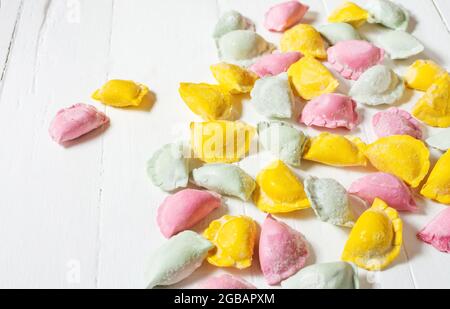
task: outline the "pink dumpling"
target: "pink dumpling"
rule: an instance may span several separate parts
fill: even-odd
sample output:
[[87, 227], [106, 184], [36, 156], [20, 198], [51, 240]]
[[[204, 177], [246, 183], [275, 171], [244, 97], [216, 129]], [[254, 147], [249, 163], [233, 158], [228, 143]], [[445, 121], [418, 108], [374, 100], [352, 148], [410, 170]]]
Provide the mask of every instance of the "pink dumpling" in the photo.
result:
[[336, 71], [337, 71], [346, 79], [356, 80], [368, 69], [375, 65], [383, 63], [385, 51], [366, 41], [360, 40], [350, 40], [348, 41], [342, 41], [329, 48], [327, 52], [328, 54], [328, 61]]
[[259, 77], [263, 77], [272, 76], [278, 75], [287, 71], [291, 65], [298, 61], [302, 56], [302, 54], [298, 52], [287, 52], [285, 53], [276, 53], [267, 55], [260, 58], [250, 68], [250, 70], [257, 74]]
[[186, 189], [166, 198], [159, 208], [157, 216], [157, 222], [161, 232], [167, 239], [179, 233], [192, 227], [221, 205], [221, 199], [220, 195], [211, 192], [192, 189]]
[[297, 273], [304, 266], [309, 255], [308, 245], [302, 234], [283, 223], [279, 222], [269, 215], [266, 219], [262, 226], [259, 247], [259, 256], [261, 269], [268, 284], [275, 285]]
[[98, 111], [94, 106], [79, 103], [81, 104], [76, 104], [68, 108], [60, 110], [55, 117], [50, 125], [49, 132], [53, 140], [60, 144], [76, 139], [96, 129], [109, 122], [109, 118], [103, 113]]
[[385, 111], [382, 111], [374, 115], [372, 122], [375, 132], [379, 138], [394, 135], [409, 135], [413, 137], [418, 139], [422, 139], [422, 132], [419, 121], [413, 118], [407, 111], [401, 110], [395, 107], [392, 107]]
[[426, 226], [422, 231], [418, 233], [417, 237], [421, 240], [433, 246], [441, 252], [450, 253], [450, 208], [448, 208], [443, 211]]
[[298, 23], [302, 19], [309, 9], [309, 6], [303, 4], [297, 1], [288, 1], [271, 7], [265, 15], [264, 25], [268, 30], [272, 31], [281, 32], [293, 26]]
[[256, 287], [243, 279], [229, 274], [222, 274], [224, 275], [215, 276], [208, 279], [198, 285], [197, 289], [214, 289], [218, 290], [227, 289], [256, 289]]
[[375, 198], [379, 198], [386, 202], [389, 206], [398, 210], [399, 211], [417, 211], [417, 206], [413, 198], [412, 193], [405, 183], [393, 175], [386, 173], [374, 173], [363, 177], [353, 182], [348, 191], [349, 193], [359, 197], [367, 202], [367, 203], [372, 204]]
[[356, 102], [349, 97], [341, 94], [324, 94], [308, 102], [303, 110], [300, 118], [300, 122], [305, 124], [308, 126], [314, 126], [332, 128], [344, 127], [351, 130], [357, 125], [359, 117], [356, 111]]

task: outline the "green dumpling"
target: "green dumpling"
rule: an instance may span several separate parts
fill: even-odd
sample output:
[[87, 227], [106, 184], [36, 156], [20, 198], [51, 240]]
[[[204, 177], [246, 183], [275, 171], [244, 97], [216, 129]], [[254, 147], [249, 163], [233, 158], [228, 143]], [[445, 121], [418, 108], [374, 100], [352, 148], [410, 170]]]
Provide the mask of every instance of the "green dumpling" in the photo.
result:
[[371, 0], [367, 2], [366, 9], [369, 13], [368, 23], [377, 23], [381, 24], [386, 27], [397, 30], [401, 30], [406, 31], [408, 27], [409, 21], [409, 16], [408, 12], [393, 2], [388, 0]]
[[385, 29], [381, 30], [371, 33], [367, 33], [367, 38], [373, 42], [374, 44], [383, 49], [389, 54], [391, 59], [406, 59], [422, 52], [425, 48], [415, 37], [408, 33], [403, 31]]
[[351, 25], [347, 23], [330, 23], [332, 24], [321, 25], [316, 27], [319, 32], [331, 45], [335, 45], [337, 43], [341, 41], [354, 40], [361, 40], [360, 36], [357, 30]]
[[237, 11], [232, 10], [223, 14], [220, 18], [216, 25], [213, 34], [214, 39], [218, 39], [225, 34], [232, 31], [239, 30], [243, 30], [252, 29], [254, 26], [252, 22], [248, 19], [243, 16]]

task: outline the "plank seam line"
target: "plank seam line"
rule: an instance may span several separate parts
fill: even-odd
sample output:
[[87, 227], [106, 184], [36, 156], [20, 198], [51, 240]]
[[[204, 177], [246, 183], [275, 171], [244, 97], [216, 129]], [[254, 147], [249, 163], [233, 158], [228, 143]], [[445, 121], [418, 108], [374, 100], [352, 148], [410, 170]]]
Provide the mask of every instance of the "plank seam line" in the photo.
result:
[[437, 5], [436, 0], [432, 0], [432, 2], [443, 23], [444, 24], [447, 31], [450, 35], [450, 26], [447, 21], [446, 19], [442, 13], [440, 7], [439, 9], [439, 5]]
[[409, 271], [412, 279], [412, 283], [413, 283], [415, 289], [419, 288], [418, 287], [416, 279], [411, 265], [409, 255], [408, 253], [405, 245], [403, 245], [404, 253], [408, 266]]

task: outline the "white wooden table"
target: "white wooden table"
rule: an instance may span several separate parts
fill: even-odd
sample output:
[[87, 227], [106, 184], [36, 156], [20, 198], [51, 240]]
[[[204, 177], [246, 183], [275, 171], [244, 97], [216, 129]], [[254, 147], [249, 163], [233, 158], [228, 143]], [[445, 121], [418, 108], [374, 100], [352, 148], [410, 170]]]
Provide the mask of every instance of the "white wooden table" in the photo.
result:
[[[267, 32], [261, 25], [266, 8], [280, 0], [1, 0], [0, 13], [0, 288], [142, 288], [144, 264], [153, 250], [164, 241], [155, 224], [156, 208], [166, 195], [150, 184], [145, 171], [147, 158], [163, 144], [177, 139], [186, 131], [189, 121], [198, 120], [180, 100], [177, 89], [180, 81], [213, 82], [208, 66], [218, 61], [211, 32], [220, 14], [230, 9], [236, 9], [256, 22], [258, 33], [274, 43], [279, 43], [279, 35]], [[445, 206], [418, 198], [421, 211], [416, 214], [401, 214], [404, 221], [404, 249], [394, 265], [380, 273], [360, 273], [363, 288], [450, 288], [450, 257], [416, 240], [416, 232]], [[448, 0], [397, 0], [413, 14], [412, 31], [426, 45], [426, 52], [419, 57], [430, 57], [450, 70], [450, 4]], [[66, 149], [53, 142], [48, 135], [49, 123], [57, 111], [76, 102], [90, 103], [105, 111], [111, 119], [111, 125], [106, 131], [88, 135], [78, 144]], [[280, 218], [304, 233], [311, 245], [313, 256], [308, 263], [333, 261], [339, 258], [349, 231], [319, 222], [311, 211], [303, 211]], [[151, 110], [107, 108], [90, 99], [90, 94], [109, 78], [133, 79], [149, 85], [158, 98]], [[338, 169], [305, 162], [298, 175], [332, 176], [346, 186], [371, 169]], [[328, 14], [341, 0], [304, 0], [312, 7], [305, 20], [314, 24], [324, 23]], [[253, 206], [228, 198], [227, 208], [214, 214], [214, 219], [226, 212], [233, 214], [245, 213], [261, 223], [265, 216]], [[266, 154], [244, 160], [240, 165], [254, 176], [272, 158]], [[363, 109], [365, 121], [355, 133], [369, 143], [375, 139], [370, 124], [371, 116], [377, 109]], [[205, 263], [194, 275], [176, 287], [193, 287], [206, 275], [221, 272]], [[251, 269], [239, 272], [231, 270], [261, 287], [267, 287], [255, 262]], [[255, 124], [261, 119], [249, 104], [244, 104], [243, 120]], [[409, 90], [401, 107], [410, 110], [420, 95]], [[395, 62], [396, 71], [400, 73], [415, 59]], [[348, 91], [348, 83], [343, 81], [342, 91]], [[318, 134], [315, 130], [307, 129], [308, 134]], [[426, 129], [427, 135], [436, 130]], [[206, 227], [206, 221], [198, 229]]]

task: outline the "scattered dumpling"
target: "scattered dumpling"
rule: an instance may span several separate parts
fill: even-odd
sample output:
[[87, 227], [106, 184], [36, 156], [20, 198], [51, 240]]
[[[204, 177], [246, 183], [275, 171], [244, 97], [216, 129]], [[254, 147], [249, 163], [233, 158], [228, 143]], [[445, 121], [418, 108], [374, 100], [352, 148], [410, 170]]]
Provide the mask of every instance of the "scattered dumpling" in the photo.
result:
[[367, 160], [364, 155], [364, 151], [367, 145], [357, 137], [346, 137], [325, 132], [316, 137], [312, 138], [307, 142], [303, 156], [304, 159], [317, 162], [328, 165], [335, 166], [367, 166]]
[[258, 131], [259, 141], [263, 148], [270, 151], [274, 155], [287, 164], [297, 167], [300, 167], [303, 149], [307, 138], [305, 134], [287, 123], [281, 122], [262, 122], [258, 124]]
[[427, 144], [432, 147], [438, 149], [442, 151], [447, 151], [450, 147], [450, 129], [445, 129], [439, 133], [428, 138], [426, 141]]
[[257, 228], [256, 224], [250, 217], [242, 216], [237, 217], [235, 216], [226, 215], [221, 218], [212, 222], [208, 228], [204, 231], [204, 236], [216, 246], [216, 249], [211, 251], [207, 259], [210, 264], [220, 267], [234, 267], [240, 269], [244, 269], [251, 266], [256, 238]]
[[418, 102], [414, 108], [412, 113], [415, 117], [429, 125], [435, 127], [440, 127], [445, 128], [450, 127], [450, 75], [446, 72], [432, 84], [422, 98]]
[[284, 53], [275, 53], [263, 56], [256, 61], [250, 68], [250, 70], [256, 73], [260, 77], [274, 76], [286, 72], [292, 64], [298, 61], [303, 55], [298, 52], [288, 52]]
[[402, 222], [396, 210], [390, 207], [382, 200], [376, 198], [371, 208], [365, 211], [358, 219], [349, 236], [342, 255], [342, 260], [348, 262], [353, 262], [358, 266], [367, 270], [374, 271], [378, 271], [383, 269], [393, 262], [400, 252], [402, 243]]
[[277, 76], [272, 76], [263, 78], [256, 81], [255, 85], [251, 93], [251, 102], [259, 113], [264, 116], [270, 118], [287, 119], [292, 118], [294, 102], [294, 95], [290, 85], [287, 73], [283, 73]]
[[199, 289], [229, 290], [233, 290], [235, 289], [239, 290], [250, 289], [256, 289], [256, 287], [243, 279], [229, 274], [224, 274], [220, 275], [211, 277], [200, 283], [197, 287]]
[[258, 77], [255, 73], [247, 70], [236, 65], [224, 63], [221, 63], [211, 66], [211, 70], [215, 78], [221, 86], [231, 93], [236, 94], [249, 93], [252, 89]]
[[357, 196], [371, 205], [376, 198], [379, 198], [386, 202], [391, 207], [399, 211], [417, 211], [417, 206], [410, 189], [402, 180], [391, 174], [378, 172], [380, 173], [373, 173], [363, 177], [353, 182], [348, 191], [351, 194]]
[[288, 30], [283, 34], [280, 45], [282, 52], [295, 51], [300, 52], [304, 55], [313, 57], [321, 59], [326, 59], [327, 55], [325, 47], [325, 43], [320, 34], [313, 26], [306, 24], [299, 24], [294, 27]]
[[345, 79], [357, 80], [367, 69], [383, 62], [384, 58], [384, 51], [368, 42], [361, 40], [351, 40], [349, 41], [342, 41], [333, 46], [328, 49], [328, 61], [336, 71], [338, 71]]
[[378, 23], [392, 29], [406, 31], [408, 27], [409, 21], [409, 16], [408, 12], [393, 2], [388, 0], [370, 0], [367, 4], [366, 8], [369, 13], [368, 22], [373, 23]]
[[324, 263], [311, 265], [304, 268], [295, 275], [288, 279], [282, 282], [282, 287], [285, 289], [359, 289], [359, 280], [357, 270], [350, 263], [342, 262], [334, 262], [332, 263]]
[[308, 208], [310, 207], [302, 182], [297, 177], [282, 161], [275, 161], [260, 172], [256, 179], [257, 187], [253, 195], [253, 199], [256, 205], [261, 211], [272, 214], [281, 213], [286, 213]]
[[427, 181], [421, 190], [421, 194], [426, 197], [437, 201], [441, 203], [450, 205], [450, 150], [448, 150], [438, 161], [432, 171]]
[[350, 227], [354, 226], [354, 218], [350, 209], [350, 205], [346, 189], [338, 182], [332, 179], [321, 179], [310, 176], [304, 181], [305, 190], [312, 208], [320, 220], [339, 226]]
[[192, 173], [194, 181], [197, 185], [221, 194], [237, 197], [245, 201], [249, 200], [255, 188], [256, 184], [252, 177], [247, 174], [238, 166], [230, 164], [209, 164], [194, 170]]
[[373, 116], [372, 122], [375, 132], [379, 138], [394, 135], [409, 135], [413, 137], [418, 139], [422, 139], [422, 131], [420, 123], [414, 118], [406, 111], [400, 109], [393, 107], [383, 111], [379, 112]]
[[103, 104], [115, 107], [122, 107], [137, 106], [141, 105], [148, 96], [150, 91], [147, 86], [130, 81], [122, 80], [110, 80], [100, 89], [95, 91], [92, 98], [103, 103]]
[[51, 123], [49, 130], [50, 135], [55, 142], [62, 144], [76, 139], [110, 122], [109, 119], [104, 113], [98, 111], [95, 107], [80, 103], [59, 111]]
[[191, 189], [186, 189], [169, 196], [165, 199], [158, 209], [157, 218], [157, 222], [161, 232], [167, 239], [183, 231], [190, 229], [202, 220], [210, 213], [221, 206], [221, 199], [220, 195], [206, 191]]
[[191, 142], [195, 157], [207, 163], [233, 163], [241, 160], [249, 153], [251, 142], [256, 132], [254, 128], [242, 122], [236, 121], [211, 121], [209, 122], [191, 123]]
[[393, 71], [386, 66], [382, 65], [377, 65], [370, 68], [362, 74], [352, 87], [349, 94], [358, 102], [368, 105], [392, 104], [399, 100], [403, 95], [405, 88], [403, 80]]
[[342, 22], [332, 23], [326, 25], [322, 25], [317, 27], [316, 28], [323, 37], [332, 45], [334, 45], [342, 41], [356, 40], [360, 40], [361, 38], [358, 32], [351, 24]]
[[288, 1], [271, 7], [265, 15], [264, 25], [267, 29], [271, 31], [282, 32], [298, 23], [302, 19], [309, 9], [309, 6], [301, 3], [297, 1]]
[[251, 64], [254, 59], [270, 52], [274, 50], [274, 46], [270, 43], [266, 41], [259, 35], [253, 31], [249, 30], [238, 30], [229, 32], [222, 36], [218, 41], [218, 45], [219, 55], [222, 60], [227, 62], [243, 64], [244, 65]]
[[441, 76], [447, 72], [444, 69], [431, 60], [416, 60], [408, 69], [405, 75], [405, 81], [407, 86], [413, 89], [423, 91], [427, 91], [430, 86]]
[[388, 53], [391, 59], [406, 59], [410, 57], [418, 54], [424, 51], [424, 47], [415, 37], [408, 33], [403, 31], [397, 30], [392, 30], [384, 29], [383, 31], [379, 31], [368, 37], [373, 43], [382, 48]]
[[431, 245], [441, 252], [450, 253], [450, 207], [444, 210], [436, 217], [423, 229], [418, 233], [417, 237], [421, 240]]
[[334, 10], [328, 18], [328, 22], [334, 23], [341, 22], [348, 23], [357, 28], [364, 24], [367, 20], [369, 16], [369, 13], [354, 3], [350, 2], [346, 2]]
[[148, 162], [147, 167], [147, 172], [154, 185], [165, 191], [172, 191], [178, 188], [182, 188], [187, 186], [189, 178], [189, 162], [184, 150], [184, 146], [183, 143], [172, 143], [164, 146], [156, 152]]
[[148, 284], [148, 289], [158, 286], [167, 286], [175, 284], [183, 280], [192, 274], [200, 266], [210, 250], [214, 247], [212, 243], [193, 231], [185, 231], [171, 238], [161, 247], [155, 252], [149, 261], [145, 275], [146, 281]]
[[356, 109], [357, 103], [349, 97], [341, 94], [332, 93], [334, 94], [325, 94], [315, 98], [307, 103], [303, 110], [300, 118], [300, 122], [305, 124], [308, 126], [312, 126], [330, 128], [344, 127], [351, 130], [358, 124], [359, 117]]
[[329, 70], [319, 61], [311, 57], [306, 56], [295, 63], [289, 68], [288, 73], [291, 83], [296, 93], [304, 99], [309, 100], [326, 93], [333, 93], [339, 85], [339, 83]]
[[197, 84], [193, 83], [181, 83], [179, 89], [180, 96], [186, 104], [191, 110], [193, 112], [201, 117], [205, 120], [211, 120], [226, 119], [230, 117], [233, 107], [231, 95], [225, 88], [219, 85], [212, 85], [204, 83]]
[[254, 27], [253, 23], [248, 19], [243, 16], [237, 11], [232, 10], [223, 14], [216, 25], [213, 35], [214, 39], [218, 39], [225, 34], [237, 30], [244, 30], [253, 29]]
[[270, 285], [276, 285], [298, 272], [306, 263], [309, 253], [308, 245], [303, 235], [285, 224], [276, 220], [269, 214], [261, 228], [261, 234], [259, 244], [259, 258], [261, 269], [266, 281]]
[[430, 165], [430, 154], [428, 149], [423, 142], [408, 135], [395, 135], [382, 138], [375, 142], [367, 146], [366, 155], [373, 166], [382, 172], [390, 173], [398, 177], [414, 188], [418, 187], [429, 171]]

